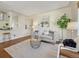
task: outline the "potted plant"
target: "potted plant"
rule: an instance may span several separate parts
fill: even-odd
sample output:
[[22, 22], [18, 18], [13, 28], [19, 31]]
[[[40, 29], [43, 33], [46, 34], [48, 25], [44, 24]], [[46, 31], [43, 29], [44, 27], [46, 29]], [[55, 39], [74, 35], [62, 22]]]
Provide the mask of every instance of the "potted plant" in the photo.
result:
[[63, 39], [63, 30], [67, 28], [69, 21], [70, 23], [70, 17], [69, 19], [65, 13], [64, 15], [59, 18], [57, 22], [57, 25], [61, 28], [62, 32], [62, 39], [61, 42]]

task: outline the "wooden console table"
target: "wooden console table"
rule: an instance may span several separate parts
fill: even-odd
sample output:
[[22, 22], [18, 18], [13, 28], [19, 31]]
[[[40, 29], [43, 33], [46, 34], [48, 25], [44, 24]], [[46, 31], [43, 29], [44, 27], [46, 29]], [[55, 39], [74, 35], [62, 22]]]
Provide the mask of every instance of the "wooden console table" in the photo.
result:
[[62, 55], [68, 58], [79, 58], [79, 53], [77, 52], [70, 51], [65, 49], [61, 49], [60, 51], [60, 55]]

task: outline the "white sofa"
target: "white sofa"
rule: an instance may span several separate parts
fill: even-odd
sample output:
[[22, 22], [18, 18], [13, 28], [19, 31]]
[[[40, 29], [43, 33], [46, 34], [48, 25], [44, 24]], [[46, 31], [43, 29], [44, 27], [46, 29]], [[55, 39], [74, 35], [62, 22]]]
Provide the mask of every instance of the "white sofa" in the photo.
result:
[[35, 31], [32, 33], [32, 37], [36, 39], [44, 40], [49, 41], [53, 41], [54, 39], [54, 32], [53, 31], [43, 32]]

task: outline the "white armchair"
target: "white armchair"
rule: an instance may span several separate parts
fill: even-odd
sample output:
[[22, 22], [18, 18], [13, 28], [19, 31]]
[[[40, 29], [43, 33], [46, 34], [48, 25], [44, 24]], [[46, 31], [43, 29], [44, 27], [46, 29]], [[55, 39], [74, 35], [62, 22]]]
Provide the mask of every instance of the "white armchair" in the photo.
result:
[[79, 51], [79, 37], [75, 38], [74, 40], [77, 44], [76, 49], [78, 49]]

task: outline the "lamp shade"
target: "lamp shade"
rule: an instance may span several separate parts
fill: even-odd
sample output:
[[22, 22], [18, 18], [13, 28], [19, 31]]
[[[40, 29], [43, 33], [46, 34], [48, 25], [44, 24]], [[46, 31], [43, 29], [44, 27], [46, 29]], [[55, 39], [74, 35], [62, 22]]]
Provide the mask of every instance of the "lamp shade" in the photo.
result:
[[76, 30], [77, 28], [77, 26], [78, 22], [69, 22], [68, 25], [67, 29], [72, 30]]

